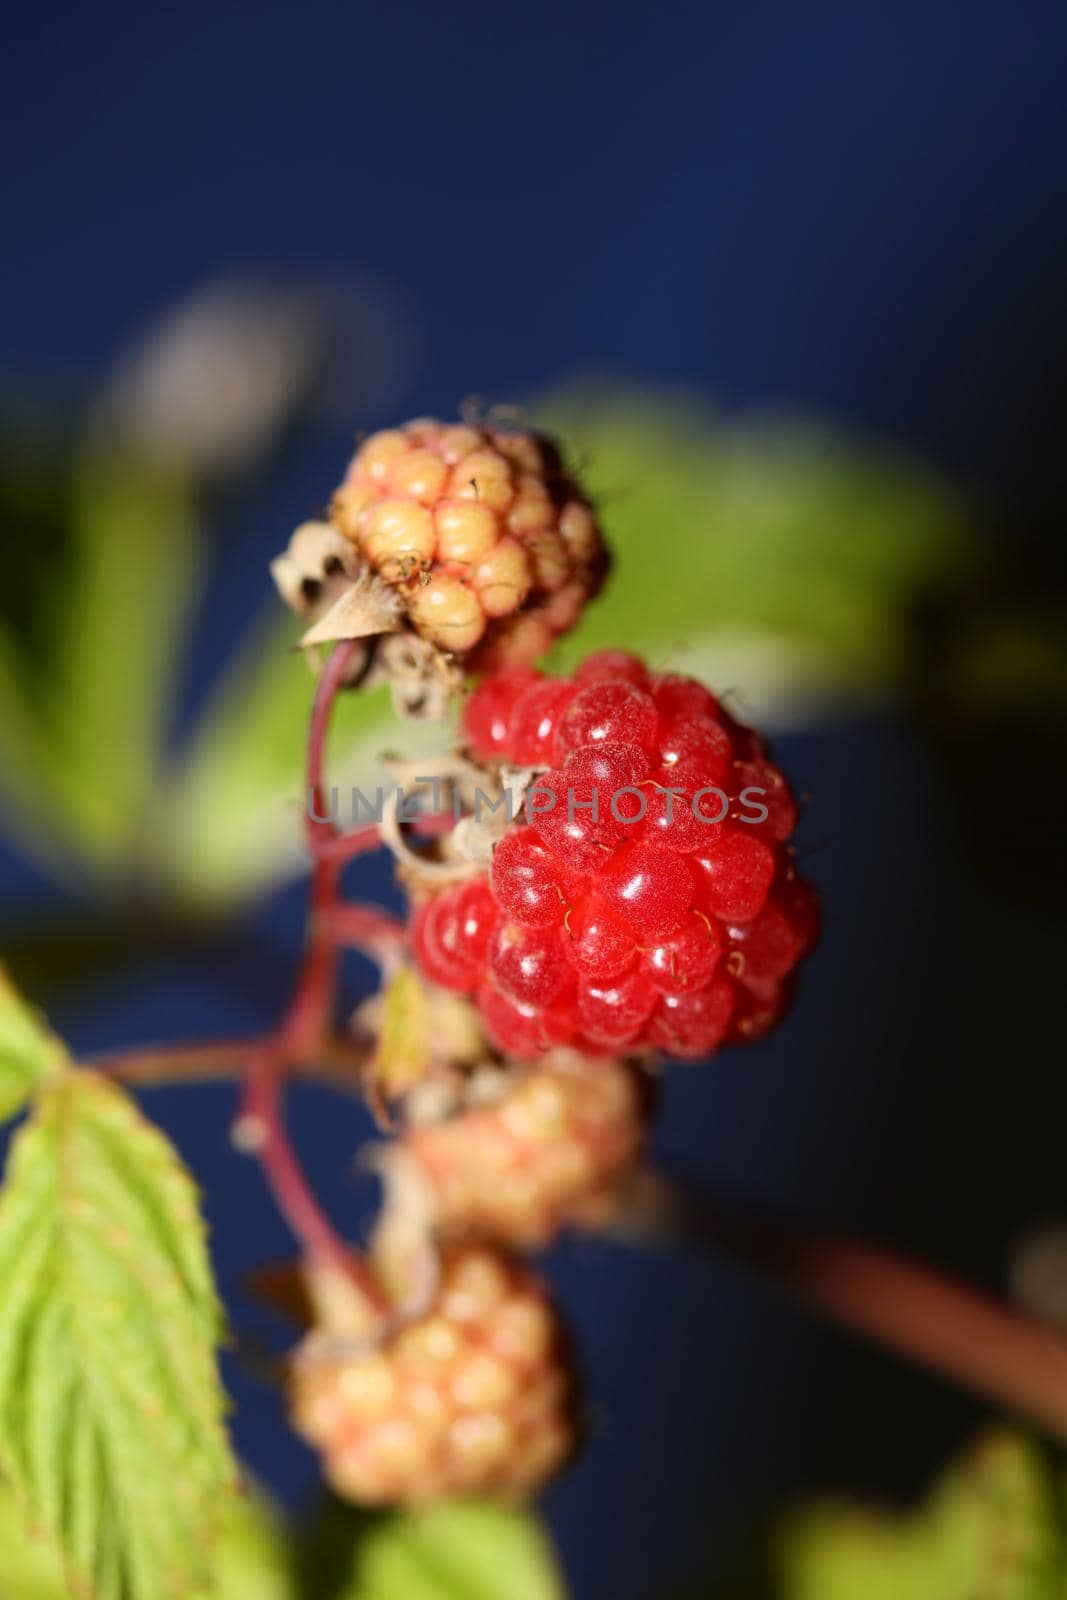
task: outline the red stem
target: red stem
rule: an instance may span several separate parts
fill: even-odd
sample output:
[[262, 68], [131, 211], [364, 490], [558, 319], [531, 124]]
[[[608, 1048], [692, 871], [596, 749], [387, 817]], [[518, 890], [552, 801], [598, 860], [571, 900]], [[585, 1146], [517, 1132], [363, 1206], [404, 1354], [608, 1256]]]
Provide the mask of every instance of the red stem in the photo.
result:
[[286, 1134], [282, 1120], [281, 1077], [274, 1043], [269, 1041], [247, 1062], [246, 1088], [237, 1128], [262, 1165], [278, 1207], [310, 1258], [350, 1268], [351, 1254], [318, 1204], [308, 1184]]
[[822, 1233], [753, 1212], [736, 1202], [675, 1184], [655, 1174], [643, 1174], [635, 1181], [616, 1227], [628, 1237], [674, 1238], [714, 1250], [776, 1282], [803, 1303], [934, 1372], [1031, 1420], [1062, 1440], [1067, 1440], [1067, 1339], [971, 1287], [863, 1241]]
[[339, 953], [331, 929], [342, 864], [325, 853], [325, 846], [337, 836], [331, 823], [321, 821], [326, 740], [331, 713], [359, 642], [349, 641], [337, 645], [318, 683], [310, 720], [306, 770], [309, 805], [307, 837], [313, 860], [305, 952], [291, 1000], [274, 1036], [248, 1059], [243, 1106], [237, 1123], [238, 1134], [258, 1157], [279, 1208], [310, 1259], [344, 1269], [378, 1312], [388, 1313], [388, 1304], [364, 1262], [341, 1238], [314, 1196], [288, 1138], [284, 1120], [283, 1067], [288, 1056], [314, 1053], [331, 1034]]
[[406, 926], [401, 920], [378, 908], [363, 904], [346, 903], [335, 907], [327, 914], [327, 934], [333, 943], [364, 949], [369, 952], [398, 950], [405, 940]]

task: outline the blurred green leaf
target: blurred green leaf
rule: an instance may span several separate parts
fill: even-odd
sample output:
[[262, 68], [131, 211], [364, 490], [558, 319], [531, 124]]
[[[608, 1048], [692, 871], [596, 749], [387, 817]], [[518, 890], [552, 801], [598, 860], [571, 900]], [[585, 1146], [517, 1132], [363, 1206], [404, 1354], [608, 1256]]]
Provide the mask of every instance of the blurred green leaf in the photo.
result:
[[912, 661], [914, 608], [928, 592], [961, 583], [980, 556], [960, 505], [943, 484], [910, 463], [859, 446], [830, 428], [782, 418], [721, 421], [685, 395], [577, 387], [546, 403], [538, 418], [563, 437], [597, 500], [616, 560], [607, 588], [559, 655], [567, 663], [591, 649], [625, 642], [661, 664], [708, 674], [724, 691], [735, 686], [762, 716], [788, 718], [816, 703], [878, 696], [899, 686]]
[[[173, 892], [181, 901], [210, 910], [265, 891], [303, 868], [305, 860], [301, 822], [306, 810], [303, 769], [308, 720], [314, 692], [314, 677], [296, 646], [301, 628], [276, 601], [266, 621], [252, 631], [215, 690], [176, 769], [163, 802], [159, 835], [167, 851]], [[399, 748], [407, 754], [449, 747], [449, 729], [441, 724], [397, 723], [387, 690], [342, 695], [330, 729], [329, 784], [338, 787], [341, 825], [351, 816], [351, 789], [355, 784], [372, 800], [376, 785], [391, 786], [380, 758], [384, 751]]]
[[506, 1600], [563, 1600], [565, 1589], [543, 1526], [534, 1513], [473, 1501], [444, 1503], [427, 1509], [365, 1518], [359, 1523], [351, 1565], [346, 1578], [327, 1594], [320, 1590], [315, 1600]]
[[215, 1363], [221, 1320], [194, 1186], [167, 1140], [118, 1087], [83, 1069], [56, 1077], [37, 1097], [33, 1115], [14, 1138], [0, 1201], [0, 1462], [30, 1522], [53, 1541], [78, 1585], [95, 1600], [159, 1600], [191, 1594], [211, 1579], [213, 1538], [236, 1476], [222, 1422], [224, 1400]]
[[67, 1059], [62, 1045], [20, 997], [0, 966], [0, 1121], [4, 1121], [18, 1111], [30, 1096], [35, 1086]]
[[1067, 1584], [1067, 1479], [1043, 1447], [1021, 1434], [998, 1428], [985, 1434], [943, 1472], [917, 1510], [902, 1513], [839, 1500], [817, 1502], [790, 1513], [750, 1555], [747, 1580], [714, 1583], [686, 1592], [691, 1600], [825, 1600], [1066, 1600]]
[[[215, 1572], [212, 1585], [189, 1600], [294, 1600], [295, 1588], [283, 1530], [268, 1502], [258, 1494], [252, 1493], [226, 1498], [214, 1553]], [[0, 1481], [0, 1593], [4, 1600], [82, 1600], [82, 1596], [71, 1588], [57, 1554], [43, 1538], [26, 1531], [23, 1511], [9, 1487]]]
[[239, 1496], [227, 1496], [214, 1552], [214, 1574], [212, 1584], [197, 1600], [294, 1600], [296, 1592], [292, 1558], [284, 1527], [278, 1515], [265, 1497], [251, 1490]]
[[999, 1433], [987, 1437], [941, 1477], [924, 1506], [914, 1516], [897, 1518], [852, 1507], [827, 1505], [802, 1513], [783, 1528], [777, 1550], [781, 1600], [931, 1600], [1062, 1600], [1067, 1593], [1067, 1544], [1064, 1533], [1062, 1485], [1053, 1476], [1039, 1447], [1018, 1435]]
[[68, 471], [63, 521], [52, 546], [38, 547], [33, 616], [16, 632], [10, 619], [0, 637], [0, 790], [31, 853], [45, 856], [55, 870], [106, 879], [131, 860], [146, 829], [167, 732], [167, 715], [180, 648], [203, 562], [199, 529], [187, 496], [172, 482], [150, 474], [129, 458], [83, 451]]
[[138, 472], [130, 462], [89, 457], [76, 482], [73, 512], [76, 537], [75, 563], [55, 621], [60, 648], [52, 687], [57, 769], [66, 812], [81, 847], [95, 865], [109, 869], [135, 849], [148, 825], [149, 807], [163, 755], [178, 654], [201, 571], [202, 551], [196, 517], [186, 497], [173, 483]]
[[23, 1509], [6, 1483], [0, 1482], [0, 1594], [7, 1600], [67, 1600], [71, 1593], [58, 1556], [46, 1539], [27, 1532]]

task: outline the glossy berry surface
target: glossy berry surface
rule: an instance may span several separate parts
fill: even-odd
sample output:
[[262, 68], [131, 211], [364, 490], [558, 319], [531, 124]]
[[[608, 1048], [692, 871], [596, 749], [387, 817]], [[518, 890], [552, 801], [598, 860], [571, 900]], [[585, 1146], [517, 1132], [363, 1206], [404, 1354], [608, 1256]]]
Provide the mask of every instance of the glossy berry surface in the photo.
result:
[[544, 678], [528, 671], [490, 675], [477, 686], [464, 707], [464, 733], [472, 755], [497, 767], [534, 768], [521, 813], [496, 846], [488, 874], [440, 892], [418, 906], [413, 923], [413, 948], [428, 977], [475, 997], [488, 1030], [502, 1051], [531, 1058], [559, 1044], [595, 1053], [648, 1048], [695, 1059], [725, 1044], [761, 1038], [787, 1007], [795, 970], [818, 939], [818, 909], [814, 891], [798, 877], [787, 843], [797, 818], [793, 795], [759, 735], [737, 723], [702, 684], [677, 674], [656, 675], [625, 651], [604, 651], [587, 659], [570, 678]]
[[360, 558], [400, 594], [410, 625], [432, 644], [480, 669], [518, 665], [535, 659], [574, 624], [602, 581], [607, 563], [601, 536], [587, 499], [565, 468], [555, 445], [543, 435], [517, 429], [420, 419], [401, 427], [372, 434], [358, 449], [330, 506], [330, 522]]

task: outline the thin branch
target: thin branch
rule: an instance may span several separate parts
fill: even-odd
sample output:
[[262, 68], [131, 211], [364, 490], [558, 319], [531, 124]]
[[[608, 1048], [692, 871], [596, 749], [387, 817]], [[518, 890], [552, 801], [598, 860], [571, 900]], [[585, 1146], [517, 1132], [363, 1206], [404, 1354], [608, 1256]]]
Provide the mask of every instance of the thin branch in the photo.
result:
[[[251, 1056], [271, 1040], [267, 1036], [165, 1045], [154, 1045], [87, 1058], [84, 1065], [130, 1087], [145, 1088], [244, 1079]], [[366, 1046], [337, 1034], [321, 1042], [320, 1047], [308, 1055], [286, 1055], [282, 1063], [287, 1071], [347, 1093], [362, 1096], [367, 1056]]]
[[283, 1117], [280, 1069], [273, 1049], [269, 1043], [254, 1054], [248, 1065], [242, 1109], [233, 1130], [236, 1144], [257, 1157], [277, 1205], [310, 1263], [336, 1268], [352, 1280], [373, 1309], [386, 1318], [391, 1308], [364, 1260], [342, 1240], [315, 1197], [288, 1138]]
[[395, 959], [405, 942], [406, 926], [402, 920], [377, 907], [362, 903], [337, 905], [327, 914], [326, 925], [327, 934], [332, 943], [359, 949], [373, 956], [380, 963]]
[[654, 1173], [645, 1173], [634, 1182], [612, 1231], [636, 1241], [675, 1239], [721, 1254], [777, 1283], [813, 1311], [836, 1320], [923, 1367], [1026, 1418], [1067, 1442], [1067, 1339], [971, 1287], [866, 1242], [806, 1229], [793, 1223], [754, 1214], [736, 1202], [678, 1185]]

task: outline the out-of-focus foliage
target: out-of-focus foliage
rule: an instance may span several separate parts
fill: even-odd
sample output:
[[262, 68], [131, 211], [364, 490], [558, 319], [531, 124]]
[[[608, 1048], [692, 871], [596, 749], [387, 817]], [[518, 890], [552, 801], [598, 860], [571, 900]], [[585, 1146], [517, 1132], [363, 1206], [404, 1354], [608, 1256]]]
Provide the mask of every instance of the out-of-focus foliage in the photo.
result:
[[159, 773], [173, 678], [200, 567], [201, 538], [190, 501], [179, 484], [146, 473], [137, 461], [86, 454], [76, 447], [65, 454], [20, 432], [0, 494], [13, 575], [0, 610], [0, 716], [3, 758], [0, 762], [0, 801], [29, 852], [47, 858], [58, 870], [105, 884], [135, 860]]
[[588, 648], [635, 640], [655, 661], [706, 675], [722, 689], [736, 686], [763, 722], [809, 716], [828, 703], [871, 700], [898, 689], [913, 661], [915, 613], [922, 599], [958, 588], [979, 562], [979, 549], [960, 502], [942, 481], [911, 463], [855, 443], [831, 427], [780, 416], [721, 419], [689, 397], [581, 387], [547, 403], [542, 413], [546, 424], [566, 441], [601, 506], [617, 562], [609, 593], [566, 647], [567, 660]]
[[[225, 1498], [213, 1553], [215, 1571], [210, 1586], [190, 1595], [188, 1600], [296, 1600], [293, 1564], [280, 1522], [268, 1503], [253, 1491]], [[42, 1537], [28, 1533], [20, 1506], [8, 1486], [0, 1482], [0, 1594], [7, 1600], [81, 1600], [81, 1595], [70, 1586], [57, 1555]]]
[[224, 1400], [215, 1360], [222, 1322], [194, 1185], [164, 1135], [144, 1118], [122, 1089], [87, 1071], [69, 1067], [51, 1075], [38, 1090], [30, 1117], [12, 1142], [0, 1197], [0, 1472], [13, 1489], [29, 1528], [40, 1530], [63, 1561], [72, 1589], [92, 1600], [150, 1600], [196, 1593], [212, 1581], [214, 1539], [236, 1477], [222, 1421]]
[[[299, 871], [304, 858], [301, 820], [306, 804], [302, 776], [306, 727], [315, 684], [296, 644], [299, 630], [288, 615], [260, 619], [215, 689], [183, 753], [166, 778], [159, 803], [160, 836], [166, 841], [161, 863], [172, 898], [198, 908], [222, 909], [264, 892]], [[379, 756], [398, 737], [387, 690], [342, 697], [331, 726], [331, 785], [339, 788], [341, 817], [348, 815], [345, 799], [354, 784], [372, 799], [376, 784], [389, 784]], [[440, 728], [411, 727], [405, 749], [440, 745], [446, 737]]]
[[718, 1583], [690, 1593], [689, 1600], [901, 1600], [1063, 1600], [1067, 1593], [1067, 1478], [1042, 1447], [1020, 1434], [998, 1429], [987, 1434], [944, 1471], [918, 1509], [900, 1514], [842, 1501], [817, 1502], [786, 1517], [756, 1557], [762, 1574], [754, 1580], [733, 1585]]
[[[167, 729], [205, 571], [205, 524], [229, 458], [233, 487], [303, 394], [306, 380], [274, 384], [272, 407], [233, 374], [214, 434], [203, 434], [215, 345], [199, 312], [174, 319], [136, 361], [126, 361], [85, 425], [60, 435], [21, 424], [0, 487], [0, 507], [12, 552], [0, 606], [0, 806], [20, 843], [59, 876], [119, 902], [166, 906], [172, 915], [226, 912], [299, 871], [302, 744], [313, 684], [294, 647], [298, 629], [280, 610], [263, 571], [263, 601], [179, 751], [167, 749]], [[557, 658], [564, 665], [587, 649], [623, 641], [659, 663], [701, 673], [771, 726], [910, 689], [919, 659], [917, 619], [931, 600], [945, 607], [966, 591], [985, 558], [954, 494], [913, 465], [858, 446], [831, 428], [781, 419], [721, 420], [688, 397], [617, 388], [571, 390], [537, 408], [536, 418], [562, 434], [598, 497], [618, 562], [605, 592]], [[333, 737], [332, 770], [343, 792], [385, 781], [378, 755], [398, 738], [385, 694], [348, 697]], [[1017, 669], [998, 679], [1029, 689], [1035, 671], [1062, 692], [1065, 675], [1050, 638], [1038, 661], [1025, 610], [997, 635]], [[960, 641], [960, 661], [944, 663], [963, 686], [986, 680], [982, 645]], [[262, 354], [254, 336], [256, 302], [242, 308], [231, 362]], [[293, 315], [276, 366], [281, 375], [299, 367], [301, 317]], [[446, 730], [409, 727], [401, 736], [409, 754], [442, 743]]]
[[27, 1100], [37, 1084], [66, 1059], [64, 1047], [48, 1030], [45, 1024], [37, 1018], [11, 984], [0, 966], [0, 1123], [15, 1114]]
[[306, 1530], [299, 1592], [309, 1600], [565, 1600], [565, 1589], [546, 1531], [536, 1513], [483, 1501], [453, 1501], [420, 1510], [367, 1515], [331, 1500]]

